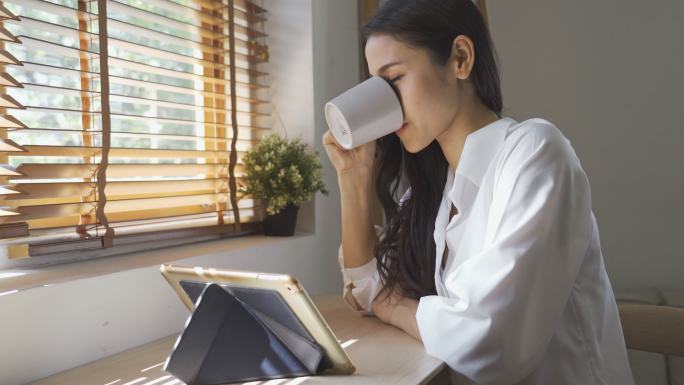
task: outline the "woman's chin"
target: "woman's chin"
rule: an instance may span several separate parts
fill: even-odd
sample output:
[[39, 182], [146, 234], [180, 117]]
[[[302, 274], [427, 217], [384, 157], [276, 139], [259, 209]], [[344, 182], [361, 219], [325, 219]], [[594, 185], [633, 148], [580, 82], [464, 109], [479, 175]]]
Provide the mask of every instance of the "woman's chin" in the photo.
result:
[[421, 151], [422, 150], [428, 146], [423, 146], [405, 138], [401, 138], [401, 142], [405, 150], [410, 153], [414, 154]]

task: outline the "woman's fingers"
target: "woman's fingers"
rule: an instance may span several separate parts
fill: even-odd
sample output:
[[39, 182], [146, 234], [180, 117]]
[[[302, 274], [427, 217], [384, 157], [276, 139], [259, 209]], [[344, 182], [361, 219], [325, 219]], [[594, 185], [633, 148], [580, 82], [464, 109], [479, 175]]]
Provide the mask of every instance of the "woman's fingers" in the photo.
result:
[[348, 161], [349, 155], [345, 154], [345, 150], [342, 149], [335, 140], [332, 134], [328, 130], [323, 136], [323, 144], [326, 152], [330, 160], [333, 164], [337, 171], [343, 168]]
[[323, 136], [323, 144], [325, 145], [329, 144], [333, 144], [338, 147], [341, 148], [341, 147], [334, 137], [331, 133], [329, 129]]
[[330, 133], [330, 131], [327, 131], [323, 136], [323, 143], [324, 147], [330, 156], [331, 153], [333, 153], [337, 156], [340, 156], [341, 154], [342, 149], [334, 138]]
[[375, 147], [376, 143], [374, 141], [363, 145], [353, 149], [348, 150], [341, 147], [329, 130], [323, 135], [322, 141], [329, 158], [338, 172], [351, 167], [372, 167], [374, 158]]

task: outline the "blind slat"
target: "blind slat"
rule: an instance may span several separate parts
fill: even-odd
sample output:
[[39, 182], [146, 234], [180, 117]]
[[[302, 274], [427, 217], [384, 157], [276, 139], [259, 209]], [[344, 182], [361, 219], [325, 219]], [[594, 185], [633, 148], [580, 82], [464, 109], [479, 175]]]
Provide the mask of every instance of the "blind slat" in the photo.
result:
[[26, 148], [18, 144], [12, 140], [10, 139], [0, 139], [0, 151], [5, 152], [26, 152], [27, 150]]
[[26, 125], [21, 122], [14, 117], [10, 115], [4, 115], [0, 114], [0, 128], [11, 129], [27, 128], [26, 127]]
[[[193, 158], [216, 159], [228, 158], [228, 154], [223, 151], [203, 150], [179, 150], [157, 149], [119, 148], [112, 148], [110, 151], [110, 156], [115, 157], [154, 158]], [[76, 157], [95, 156], [101, 152], [101, 148], [97, 147], [52, 146], [42, 145], [25, 145], [24, 147], [30, 156], [67, 156]], [[238, 151], [239, 154], [245, 151]]]
[[16, 168], [11, 165], [7, 164], [0, 164], [0, 176], [4, 177], [11, 176], [22, 176], [22, 174], [16, 170]]
[[[127, 221], [183, 215], [216, 212], [216, 203], [224, 202], [224, 209], [220, 211], [231, 209], [230, 203], [225, 200], [226, 193], [182, 196], [108, 202], [105, 211], [111, 222]], [[94, 215], [96, 206], [96, 202], [82, 203], [49, 204], [30, 206], [22, 206], [17, 209], [20, 218], [28, 223], [31, 229], [36, 228], [76, 226], [80, 224], [83, 216]], [[249, 200], [241, 200], [239, 208], [250, 208], [253, 203]]]
[[[192, 82], [192, 84], [184, 85], [167, 84], [148, 80], [145, 84], [147, 89], [158, 91], [166, 91], [180, 93], [190, 93], [196, 96], [219, 98], [225, 97], [230, 95], [228, 91], [224, 92], [215, 92], [210, 90], [206, 90], [201, 86], [195, 84], [199, 82]], [[27, 62], [25, 61], [22, 69], [18, 70], [22, 75], [29, 72], [34, 73], [49, 74], [63, 77], [67, 76], [91, 76], [95, 78], [100, 75], [94, 72], [77, 70], [78, 69], [63, 68], [39, 63]], [[249, 88], [255, 88], [254, 84], [243, 83], [238, 81], [238, 99], [255, 104], [265, 104], [270, 102], [265, 100], [249, 97]], [[114, 76], [110, 76], [110, 83], [119, 85], [140, 86], [140, 80], [128, 77]], [[17, 87], [21, 87], [21, 84], [12, 79], [4, 79], [8, 83], [14, 83]], [[28, 82], [24, 84], [32, 84]], [[8, 76], [7, 74], [0, 74]]]
[[[232, 139], [232, 136], [222, 137], [203, 136], [197, 135], [169, 134], [163, 134], [155, 132], [114, 131], [110, 131], [112, 135], [121, 137], [144, 138], [150, 139], [159, 138], [183, 141], [202, 141], [206, 143], [222, 143]], [[23, 128], [12, 130], [16, 134], [20, 134], [25, 132], [49, 134], [54, 133], [60, 133], [73, 135], [78, 134], [97, 136], [103, 133], [97, 130], [90, 130], [86, 131], [82, 130], [57, 129], [41, 128]], [[258, 139], [250, 139], [254, 132], [258, 132], [266, 129], [253, 128], [251, 127], [242, 127], [239, 136], [243, 142], [257, 143]]]
[[2, 27], [0, 27], [0, 41], [15, 43], [19, 43], [20, 41], [10, 32], [6, 29]]
[[22, 104], [15, 100], [12, 96], [8, 95], [0, 95], [0, 108], [15, 108], [22, 109], [26, 107], [22, 105]]
[[80, 59], [83, 55], [87, 55], [90, 60], [96, 60], [99, 56], [99, 52], [67, 46], [61, 44], [30, 36], [24, 35], [19, 35], [24, 44], [30, 44], [33, 50], [41, 49], [46, 53], [50, 55], [58, 55], [70, 58]]
[[[118, 119], [130, 121], [133, 120], [138, 120], [146, 122], [160, 122], [172, 124], [182, 124], [204, 126], [219, 128], [224, 128], [231, 123], [230, 121], [222, 122], [194, 120], [140, 115], [112, 113], [112, 119], [114, 120]], [[99, 112], [95, 111], [89, 111], [77, 109], [53, 108], [49, 107], [26, 107], [27, 113], [35, 114], [43, 112], [54, 113], [54, 112], [66, 114], [89, 115], [99, 115]], [[266, 130], [269, 128], [259, 127], [238, 121], [238, 127], [250, 127], [261, 130]], [[243, 115], [249, 117], [248, 113]]]
[[[126, 211], [111, 211], [107, 214], [112, 216], [112, 221], [118, 222], [125, 221], [135, 221], [146, 220], [150, 218], [161, 219], [169, 217], [175, 217], [179, 215], [193, 215], [207, 213], [212, 213], [220, 218], [223, 212], [232, 209], [228, 203], [226, 206], [224, 198], [226, 194], [221, 194], [221, 202], [213, 202], [207, 203], [207, 201], [212, 195], [197, 196], [197, 205], [188, 205], [170, 206], [170, 202], [178, 202], [191, 203], [193, 196], [186, 197], [158, 198], [154, 198], [141, 201], [114, 202], [114, 205], [121, 204], [126, 207]], [[244, 214], [257, 208], [252, 206], [250, 202], [241, 202], [240, 208], [235, 209]], [[155, 199], [166, 199], [168, 202], [159, 203], [160, 208], [150, 208], [149, 200]], [[215, 207], [226, 208], [222, 210]], [[131, 210], [131, 208], [136, 208], [139, 210]]]
[[[134, 175], [138, 177], [164, 177], [202, 174], [209, 178], [227, 176], [227, 163], [165, 163], [159, 164], [145, 163], [121, 164], [112, 163], [108, 164], [108, 178], [122, 178]], [[29, 164], [23, 164], [12, 174], [17, 176], [16, 180], [27, 179], [26, 175], [30, 175], [32, 179], [62, 179], [89, 178], [97, 168], [98, 164]], [[242, 164], [237, 164], [236, 170], [242, 173]]]
[[[84, 30], [50, 22], [23, 15], [21, 17], [21, 21], [14, 22], [11, 24], [17, 24], [23, 32], [47, 32], [77, 39], [76, 41], [81, 39], [97, 41], [98, 34]], [[33, 36], [22, 33], [20, 37], [32, 38]], [[91, 15], [87, 13], [82, 13], [85, 15]]]
[[23, 88], [23, 85], [15, 80], [13, 77], [6, 73], [0, 73], [0, 86], [9, 87], [14, 87]]
[[0, 187], [0, 195], [6, 196], [13, 195], [17, 195], [22, 193], [13, 189], [9, 188], [2, 186], [4, 187]]
[[0, 20], [19, 20], [19, 19], [14, 13], [7, 9], [4, 5], [0, 3]]
[[[47, 86], [39, 84], [25, 82], [22, 87], [29, 91], [37, 91], [57, 94], [61, 95], [82, 96], [85, 92], [92, 97], [96, 97], [101, 93], [97, 90], [85, 91], [80, 89], [55, 86]], [[195, 104], [171, 102], [141, 97], [135, 97], [113, 93], [109, 94], [115, 97], [119, 100], [132, 99], [139, 99], [141, 104], [148, 104], [152, 103], [156, 106], [164, 105], [167, 107], [190, 108], [213, 108], [199, 104]], [[222, 94], [215, 92], [205, 92], [192, 90], [181, 94], [202, 97], [211, 97], [215, 100], [225, 100], [230, 97], [230, 94]], [[257, 105], [270, 103], [264, 100], [246, 98], [238, 96], [237, 98], [243, 107], [248, 104]], [[117, 81], [113, 84], [123, 84], [132, 85], [140, 81], [129, 81], [119, 82]], [[151, 87], [145, 89], [155, 91], [159, 89], [153, 83]], [[131, 104], [139, 102], [134, 100], [130, 100]], [[264, 116], [268, 116], [270, 114], [260, 113]], [[172, 90], [172, 86], [165, 89]], [[250, 111], [241, 111], [245, 113]], [[0, 75], [0, 79], [4, 78]]]
[[[71, 113], [92, 114], [100, 114], [100, 111], [91, 111], [76, 109], [71, 109], [57, 108], [45, 106], [36, 106], [28, 105], [23, 107], [28, 110], [37, 111], [47, 111]], [[113, 113], [113, 115], [120, 117], [143, 118], [164, 120], [168, 122], [174, 122], [203, 123], [207, 124], [216, 122], [204, 122], [193, 120], [166, 118], [165, 117], [140, 115], [117, 113]], [[254, 117], [267, 116], [269, 114], [251, 111], [237, 111], [238, 115], [247, 118]]]
[[[194, 110], [198, 108], [202, 108], [210, 110], [217, 110], [217, 108], [205, 105], [175, 102], [139, 97], [110, 93], [111, 99], [117, 101], [124, 103], [134, 103], [140, 105], [148, 105], [158, 107], [167, 107], [181, 109], [189, 109]], [[54, 86], [49, 86], [31, 83], [24, 83], [23, 85], [26, 90], [47, 93], [80, 97], [84, 94], [88, 94], [92, 97], [98, 97], [101, 92], [94, 90], [83, 91], [79, 89]], [[239, 107], [243, 109], [238, 113], [244, 113], [256, 116], [269, 116], [270, 114], [258, 112], [250, 111], [252, 105], [266, 104], [266, 101], [252, 100], [237, 97], [240, 103]], [[10, 108], [22, 108], [21, 104], [10, 96], [6, 95], [0, 98], [0, 106], [4, 106]], [[213, 93], [206, 93], [206, 95], [199, 93], [195, 96], [211, 96], [218, 100], [224, 100], [231, 95], [224, 95]], [[42, 107], [28, 105], [25, 107], [36, 108]], [[222, 108], [223, 111], [231, 111], [228, 109]]]
[[9, 218], [17, 217], [21, 215], [20, 214], [15, 212], [9, 211], [2, 209], [0, 209], [0, 223], [2, 223]]
[[[148, 90], [161, 91], [165, 91], [179, 93], [189, 94], [202, 97], [209, 97], [218, 100], [224, 100], [230, 96], [230, 91], [220, 92], [207, 91], [199, 89], [183, 87], [153, 82], [147, 82], [146, 85]], [[270, 103], [269, 101], [246, 96], [241, 96], [240, 89], [238, 92], [237, 97], [239, 101], [257, 105]], [[127, 85], [131, 86], [140, 82], [134, 79], [119, 77], [110, 77], [111, 84]], [[238, 82], [238, 86], [245, 86], [245, 85]], [[249, 94], [249, 92], [245, 92], [245, 94]]]
[[[109, 202], [113, 201], [161, 197], [176, 197], [215, 193], [228, 193], [227, 179], [222, 178], [208, 178], [204, 179], [122, 181], [108, 181], [105, 189]], [[89, 202], [97, 199], [94, 193], [97, 182], [62, 182], [60, 183], [21, 183], [14, 186], [16, 190], [10, 194], [5, 194], [6, 203], [11, 207], [38, 205]]]
[[5, 65], [11, 64], [16, 65], [20, 65], [21, 63], [18, 59], [8, 52], [6, 50], [0, 49], [0, 64]]
[[[186, 119], [168, 118], [164, 117], [137, 115], [112, 113], [112, 121], [119, 120], [133, 121], [138, 120], [144, 122], [160, 122], [174, 124], [203, 126], [217, 128], [224, 128], [231, 124], [230, 119], [224, 122], [206, 121]], [[89, 115], [94, 116], [100, 113], [96, 111], [88, 111], [77, 109], [51, 108], [49, 107], [27, 107], [26, 112], [32, 114], [38, 114], [42, 112], [51, 113], [75, 114], [80, 115]], [[247, 122], [238, 121], [238, 127], [249, 127], [260, 130], [269, 130], [267, 128], [251, 125]], [[250, 118], [250, 114], [241, 114], [245, 117]]]
[[[225, 86], [230, 86], [230, 77], [223, 79], [219, 79], [194, 73], [150, 65], [116, 57], [112, 57], [111, 61], [116, 64], [118, 68], [136, 71], [143, 73], [155, 73], [159, 75], [166, 76], [183, 80], [200, 81], [216, 85]], [[242, 76], [250, 76], [254, 78], [265, 76], [267, 73], [251, 69], [236, 68], [236, 72]], [[241, 81], [236, 75], [236, 83], [242, 83], [252, 88], [265, 88], [269, 87], [255, 79], [249, 81]]]

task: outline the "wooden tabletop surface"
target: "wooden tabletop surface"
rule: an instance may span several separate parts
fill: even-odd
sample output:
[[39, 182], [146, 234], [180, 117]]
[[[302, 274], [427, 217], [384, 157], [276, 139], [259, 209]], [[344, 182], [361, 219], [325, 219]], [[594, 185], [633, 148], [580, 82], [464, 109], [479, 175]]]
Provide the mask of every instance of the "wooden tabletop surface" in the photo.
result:
[[[448, 377], [445, 364], [441, 361], [427, 355], [421, 343], [399, 329], [387, 324], [372, 316], [363, 316], [348, 309], [340, 296], [328, 295], [311, 297], [348, 354], [356, 368], [356, 372], [351, 375], [324, 375], [248, 382], [243, 384], [256, 385], [338, 384], [428, 384], [441, 383]], [[39, 380], [30, 385], [79, 385], [83, 384], [106, 385], [180, 385], [184, 383], [161, 370], [164, 362], [171, 350], [177, 336], [175, 334], [130, 350]]]

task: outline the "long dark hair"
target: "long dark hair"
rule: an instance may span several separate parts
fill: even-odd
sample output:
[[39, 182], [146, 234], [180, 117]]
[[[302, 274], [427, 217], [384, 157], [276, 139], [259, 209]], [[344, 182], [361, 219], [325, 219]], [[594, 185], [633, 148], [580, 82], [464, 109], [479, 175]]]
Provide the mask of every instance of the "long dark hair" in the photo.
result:
[[[424, 149], [416, 153], [407, 152], [396, 135], [390, 134], [378, 140], [376, 155], [376, 189], [384, 211], [386, 225], [383, 230], [383, 236], [376, 246], [374, 252], [381, 278], [387, 297], [397, 284], [405, 296], [415, 299], [436, 293], [434, 277], [435, 261], [434, 223], [441, 200], [448, 169], [448, 163], [438, 143], [434, 141]], [[387, 0], [363, 28], [363, 35], [366, 42], [373, 33], [385, 33], [411, 46], [426, 49], [433, 64], [444, 66], [450, 56], [453, 40], [459, 35], [466, 35], [474, 42], [475, 60], [470, 76], [477, 95], [484, 105], [501, 117], [502, 103], [499, 75], [492, 41], [482, 16], [471, 0]], [[396, 200], [400, 187], [411, 187], [410, 197], [400, 206]]]

